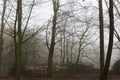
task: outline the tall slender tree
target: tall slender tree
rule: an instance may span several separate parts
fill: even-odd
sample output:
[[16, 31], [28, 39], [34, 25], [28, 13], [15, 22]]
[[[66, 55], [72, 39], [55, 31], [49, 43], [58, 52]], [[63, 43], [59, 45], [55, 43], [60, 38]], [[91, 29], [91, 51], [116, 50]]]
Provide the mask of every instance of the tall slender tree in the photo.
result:
[[57, 15], [59, 8], [59, 0], [52, 0], [53, 6], [53, 10], [54, 14], [52, 24], [52, 30], [51, 41], [49, 50], [48, 61], [48, 76], [51, 77], [52, 77], [52, 69], [53, 59], [54, 51], [55, 43], [56, 31], [56, 27], [57, 21], [56, 23], [57, 19]]
[[6, 8], [7, 0], [3, 0], [3, 8], [1, 17], [1, 21], [0, 34], [0, 76], [1, 74], [1, 63], [2, 59], [3, 47], [4, 39], [3, 38], [4, 34], [3, 36], [5, 25], [4, 23], [5, 19]]
[[109, 25], [110, 23], [109, 28], [109, 41], [107, 55], [106, 60], [103, 72], [101, 80], [107, 80], [107, 78], [109, 70], [111, 58], [113, 45], [114, 31], [114, 18], [113, 5], [113, 0], [109, 0]]
[[17, 24], [18, 28], [17, 26], [18, 31], [17, 29], [18, 33], [17, 31], [18, 35], [17, 40], [17, 44], [15, 48], [16, 48], [15, 51], [15, 55], [16, 59], [15, 57], [16, 61], [16, 76], [17, 80], [21, 80], [21, 55], [22, 41], [22, 36], [21, 32], [22, 20], [22, 0], [17, 0], [17, 12], [15, 13], [17, 13], [16, 17], [17, 15], [18, 26]]
[[99, 23], [100, 37], [100, 80], [101, 80], [104, 67], [104, 28], [103, 15], [103, 9], [102, 0], [99, 0], [98, 4], [99, 2]]
[[17, 6], [15, 19], [14, 24], [14, 39], [15, 53], [15, 62], [16, 66], [15, 64], [16, 68], [16, 76], [17, 80], [20, 80], [21, 78], [21, 67], [23, 66], [22, 63], [21, 56], [22, 58], [22, 45], [27, 41], [32, 38], [37, 34], [38, 34], [38, 33], [41, 29], [38, 30], [33, 34], [29, 37], [25, 39], [24, 40], [25, 33], [27, 29], [31, 14], [32, 14], [32, 11], [34, 6], [35, 0], [32, 0], [32, 2], [29, 14], [28, 13], [28, 17], [24, 17], [28, 19], [27, 20], [24, 28], [22, 32], [22, 29], [21, 29], [23, 25], [22, 24], [22, 14], [23, 16], [22, 11], [22, 0], [17, 0]]

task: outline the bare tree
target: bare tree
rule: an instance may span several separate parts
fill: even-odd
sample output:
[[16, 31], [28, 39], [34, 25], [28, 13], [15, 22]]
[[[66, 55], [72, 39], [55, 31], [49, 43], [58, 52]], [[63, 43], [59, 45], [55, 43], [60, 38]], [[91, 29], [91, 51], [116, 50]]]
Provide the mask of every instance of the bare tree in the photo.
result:
[[22, 42], [22, 35], [21, 31], [22, 23], [22, 0], [18, 0], [17, 3], [17, 12], [15, 13], [17, 13], [16, 17], [17, 15], [18, 27], [18, 31], [17, 29], [18, 33], [17, 31], [18, 35], [17, 40], [17, 44], [15, 44], [16, 48], [15, 46], [15, 52], [16, 50], [15, 54], [16, 68], [16, 76], [17, 80], [21, 80], [21, 56]]
[[104, 29], [103, 26], [104, 28], [103, 17], [103, 11], [102, 0], [99, 0], [99, 23], [100, 37], [100, 80], [101, 80], [104, 67]]
[[109, 28], [109, 41], [107, 55], [106, 60], [103, 72], [101, 80], [107, 80], [107, 78], [109, 70], [111, 58], [112, 53], [113, 41], [114, 27], [114, 19], [113, 6], [113, 0], [109, 0], [109, 15], [110, 21], [109, 25], [110, 23]]
[[35, 36], [37, 33], [38, 35], [38, 33], [41, 29], [38, 30], [33, 34], [29, 37], [24, 40], [23, 38], [25, 34], [26, 30], [27, 29], [30, 18], [34, 4], [35, 0], [32, 1], [32, 3], [28, 17], [26, 23], [25, 27], [22, 33], [22, 25], [23, 27], [22, 22], [22, 18], [23, 20], [22, 15], [23, 17], [22, 10], [22, 0], [18, 0], [17, 3], [17, 8], [15, 21], [14, 26], [14, 38], [15, 52], [15, 56], [16, 70], [16, 74], [17, 80], [20, 80], [21, 78], [21, 71], [22, 67], [21, 69], [22, 65], [22, 60], [21, 59], [22, 55], [21, 57], [22, 53], [22, 47], [23, 43], [24, 43], [28, 40]]
[[48, 59], [48, 76], [51, 77], [52, 77], [52, 71], [53, 57], [55, 44], [56, 30], [56, 26], [57, 22], [56, 24], [57, 19], [57, 15], [59, 7], [59, 0], [52, 0], [53, 5], [53, 9], [54, 13], [52, 24], [52, 31], [51, 40], [49, 52]]
[[81, 55], [84, 48], [83, 49], [83, 44], [84, 44], [83, 40], [86, 34], [89, 29], [89, 28], [88, 26], [82, 34], [80, 38], [79, 39], [79, 45], [77, 57], [75, 64], [79, 63], [79, 59]]
[[4, 39], [3, 38], [4, 34], [2, 33], [4, 33], [5, 23], [5, 16], [6, 10], [7, 0], [3, 0], [3, 8], [1, 18], [1, 26], [0, 30], [1, 28], [0, 33], [0, 76], [1, 74], [1, 63], [3, 50]]

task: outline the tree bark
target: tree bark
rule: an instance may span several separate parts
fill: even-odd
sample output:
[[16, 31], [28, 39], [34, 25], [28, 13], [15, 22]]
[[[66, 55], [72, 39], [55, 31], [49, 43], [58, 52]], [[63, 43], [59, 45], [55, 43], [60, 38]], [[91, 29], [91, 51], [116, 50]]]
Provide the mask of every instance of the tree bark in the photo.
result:
[[56, 24], [57, 18], [57, 14], [59, 6], [59, 0], [52, 0], [53, 4], [53, 8], [54, 14], [52, 23], [53, 23], [52, 29], [51, 42], [49, 51], [48, 60], [48, 77], [52, 77], [52, 71], [53, 57], [54, 53], [55, 41], [56, 30], [56, 26], [57, 22]]
[[103, 72], [104, 66], [104, 28], [103, 15], [103, 11], [102, 0], [99, 0], [99, 23], [100, 37], [100, 80], [101, 80]]
[[[17, 0], [17, 16], [18, 26], [17, 30], [18, 28], [17, 32], [18, 30], [17, 34], [18, 32], [18, 37], [15, 38], [17, 38], [17, 42], [15, 44], [15, 57], [16, 61], [15, 59], [16, 63], [16, 76], [17, 80], [21, 80], [21, 55], [22, 41], [22, 36], [21, 32], [22, 20], [22, 0]], [[13, 34], [16, 35], [16, 34], [17, 33]]]
[[109, 37], [109, 41], [107, 54], [106, 63], [105, 64], [103, 73], [102, 78], [101, 80], [107, 80], [107, 78], [109, 70], [111, 58], [113, 45], [113, 41], [114, 27], [114, 19], [113, 6], [113, 0], [109, 0], [109, 16], [110, 20], [109, 33], [110, 34]]

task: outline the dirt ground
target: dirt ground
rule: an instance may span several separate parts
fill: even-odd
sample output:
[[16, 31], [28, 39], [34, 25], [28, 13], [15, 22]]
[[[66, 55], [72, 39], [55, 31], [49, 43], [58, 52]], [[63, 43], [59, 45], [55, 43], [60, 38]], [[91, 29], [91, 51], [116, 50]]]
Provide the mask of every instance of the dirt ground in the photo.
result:
[[[22, 77], [22, 79], [20, 80], [98, 80], [98, 77], [96, 76], [86, 76], [82, 75], [84, 76], [76, 76], [72, 77], [74, 76], [64, 77], [55, 77], [51, 78], [45, 77]], [[16, 78], [14, 77], [9, 77], [11, 76], [8, 77], [4, 77], [0, 78], [0, 80], [16, 80]], [[118, 76], [109, 76], [108, 80], [120, 80], [120, 77]]]

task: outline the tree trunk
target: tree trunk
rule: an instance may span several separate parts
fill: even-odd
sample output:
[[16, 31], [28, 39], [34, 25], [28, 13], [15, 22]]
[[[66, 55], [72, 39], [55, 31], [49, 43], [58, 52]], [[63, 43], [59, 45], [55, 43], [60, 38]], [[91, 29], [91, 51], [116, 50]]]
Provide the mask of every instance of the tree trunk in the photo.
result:
[[1, 64], [2, 66], [1, 62], [2, 64], [2, 59], [3, 47], [4, 40], [3, 37], [5, 35], [3, 35], [5, 24], [4, 25], [4, 20], [6, 9], [7, 0], [3, 0], [3, 8], [1, 18], [1, 28], [0, 32], [1, 30], [0, 35], [0, 77], [1, 75]]
[[69, 49], [68, 48], [69, 44], [69, 40], [67, 40], [66, 47], [66, 59], [67, 57], [66, 61], [66, 65], [70, 64], [69, 63], [69, 55], [68, 51]]
[[48, 77], [52, 77], [52, 68], [53, 60], [54, 50], [55, 42], [56, 28], [57, 14], [59, 6], [59, 0], [55, 1], [57, 0], [52, 0], [53, 2], [53, 8], [54, 14], [52, 23], [53, 23], [52, 29], [51, 42], [49, 51], [48, 60]]
[[75, 64], [78, 64], [79, 62], [80, 57], [81, 53], [82, 42], [80, 41], [83, 39], [80, 39], [79, 44], [78, 52], [77, 57]]
[[104, 30], [103, 26], [104, 28], [103, 17], [103, 13], [102, 0], [99, 0], [99, 23], [100, 37], [100, 80], [101, 80], [103, 72], [104, 66]]
[[[18, 30], [17, 34], [18, 32], [17, 43], [15, 45], [15, 55], [16, 59], [15, 57], [16, 61], [16, 76], [17, 80], [21, 80], [21, 54], [22, 40], [21, 28], [22, 24], [22, 0], [18, 0], [17, 3], [17, 16], [18, 26]], [[16, 35], [15, 33], [14, 35]]]
[[[89, 27], [87, 27], [83, 33], [82, 34], [80, 38], [79, 39], [79, 45], [77, 57], [75, 64], [79, 63], [79, 58], [81, 57], [81, 53], [84, 48], [82, 48], [83, 44], [83, 41], [82, 40], [84, 39], [85, 35], [89, 29]], [[88, 26], [88, 24], [86, 25]]]
[[72, 65], [73, 61], [73, 53], [74, 41], [74, 37], [72, 35], [72, 38], [71, 49], [70, 59], [72, 60], [70, 62]]
[[109, 15], [110, 21], [109, 34], [110, 34], [109, 37], [109, 42], [107, 55], [106, 62], [105, 64], [103, 73], [102, 78], [101, 80], [107, 80], [107, 78], [109, 70], [111, 58], [113, 45], [113, 41], [114, 27], [114, 19], [113, 6], [113, 0], [109, 0]]

